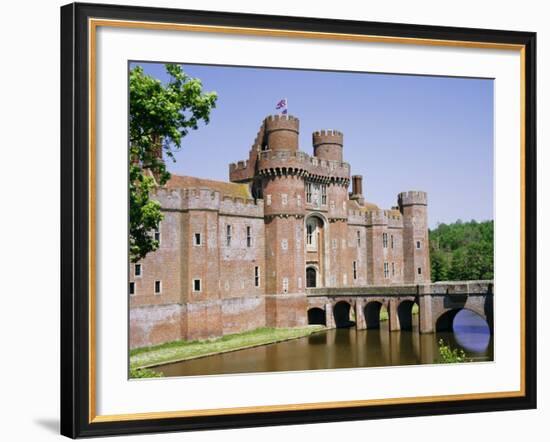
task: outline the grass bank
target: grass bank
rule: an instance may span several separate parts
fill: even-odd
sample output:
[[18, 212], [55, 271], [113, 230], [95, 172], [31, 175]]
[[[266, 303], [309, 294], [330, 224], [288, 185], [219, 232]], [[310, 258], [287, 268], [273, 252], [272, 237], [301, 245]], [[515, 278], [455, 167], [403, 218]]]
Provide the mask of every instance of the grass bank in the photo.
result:
[[217, 338], [192, 341], [175, 341], [155, 346], [138, 348], [130, 351], [130, 366], [133, 370], [192, 359], [225, 352], [243, 349], [307, 336], [324, 328], [318, 325], [312, 325], [301, 328], [261, 328], [241, 333], [227, 335]]

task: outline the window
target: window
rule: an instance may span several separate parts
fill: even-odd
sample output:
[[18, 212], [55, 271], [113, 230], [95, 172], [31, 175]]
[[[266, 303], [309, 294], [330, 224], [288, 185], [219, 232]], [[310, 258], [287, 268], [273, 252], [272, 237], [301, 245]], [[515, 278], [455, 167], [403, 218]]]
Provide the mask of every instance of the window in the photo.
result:
[[260, 268], [257, 266], [255, 266], [254, 269], [254, 283], [255, 287], [260, 287]]
[[312, 187], [311, 183], [306, 183], [306, 201], [307, 203], [311, 203], [312, 201]]
[[382, 240], [383, 238], [383, 248], [387, 248], [388, 246], [388, 237], [387, 233], [383, 233]]
[[231, 245], [232, 230], [232, 226], [231, 225], [227, 225], [226, 228], [226, 245], [229, 246]]
[[201, 239], [201, 234], [199, 233], [195, 233], [193, 242], [195, 246], [200, 246], [202, 243]]
[[422, 270], [421, 267], [418, 267], [417, 271], [419, 276], [420, 275], [422, 274]]
[[267, 194], [269, 195], [266, 195], [266, 205], [269, 206], [271, 205], [271, 194]]
[[140, 264], [135, 264], [134, 270], [134, 274], [136, 277], [140, 277], [142, 273], [142, 265]]
[[201, 292], [201, 279], [193, 279], [193, 291], [196, 292]]
[[388, 278], [389, 276], [389, 267], [387, 262], [384, 262], [383, 266], [384, 272], [384, 278]]
[[281, 239], [281, 246], [282, 250], [287, 250], [288, 248], [288, 241], [287, 239], [283, 239], [282, 241]]
[[246, 226], [246, 241], [247, 247], [251, 247], [252, 243], [251, 230], [251, 226]]
[[393, 235], [390, 236], [390, 241], [391, 247], [393, 250], [394, 246], [394, 239]]
[[161, 241], [161, 237], [160, 233], [161, 223], [159, 222], [158, 228], [154, 230], [154, 240], [157, 241], [159, 246], [160, 246]]
[[326, 205], [327, 203], [327, 186], [326, 184], [322, 184], [321, 187], [321, 203], [322, 205]]
[[314, 230], [314, 226], [312, 223], [308, 223], [306, 227], [307, 231], [306, 240], [307, 245], [313, 245], [313, 238]]
[[282, 201], [282, 205], [287, 205], [288, 203], [288, 195], [286, 194], [282, 194], [281, 197]]
[[289, 286], [289, 281], [287, 277], [284, 277], [282, 281], [283, 287], [283, 292], [286, 293], [288, 292]]
[[416, 244], [416, 248], [419, 249], [421, 248], [421, 245], [420, 241], [417, 241]]
[[360, 247], [361, 245], [361, 234], [359, 230], [356, 232], [357, 242], [357, 247]]
[[129, 285], [129, 294], [131, 295], [135, 295], [135, 284], [134, 282], [130, 282]]
[[160, 294], [161, 292], [161, 281], [158, 280], [154, 282], [154, 293], [156, 294]]
[[395, 276], [395, 264], [396, 263], [392, 262], [392, 276]]
[[353, 279], [356, 280], [357, 278], [357, 262], [355, 261], [353, 261]]
[[332, 241], [332, 247], [333, 249], [337, 249], [337, 241], [338, 240], [334, 239]]

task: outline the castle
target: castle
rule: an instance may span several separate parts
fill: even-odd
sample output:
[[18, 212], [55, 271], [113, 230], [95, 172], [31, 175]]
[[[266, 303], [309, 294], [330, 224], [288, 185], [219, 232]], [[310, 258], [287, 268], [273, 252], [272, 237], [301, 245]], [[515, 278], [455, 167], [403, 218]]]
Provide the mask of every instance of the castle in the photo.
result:
[[382, 209], [364, 199], [361, 175], [350, 176], [350, 165], [343, 161], [343, 134], [332, 129], [313, 132], [313, 156], [299, 149], [299, 119], [289, 115], [276, 115], [265, 118], [250, 150], [248, 160], [229, 165], [230, 183], [184, 176], [172, 176], [166, 185], [156, 189], [151, 197], [160, 202], [164, 218], [156, 234], [160, 247], [137, 264], [130, 264], [130, 348], [157, 344], [180, 339], [189, 340], [224, 335], [264, 326], [279, 327], [305, 326], [308, 321], [308, 289], [316, 287], [356, 287], [419, 284], [430, 282], [430, 271], [426, 193], [419, 191], [402, 192], [397, 197], [397, 205], [389, 209]]

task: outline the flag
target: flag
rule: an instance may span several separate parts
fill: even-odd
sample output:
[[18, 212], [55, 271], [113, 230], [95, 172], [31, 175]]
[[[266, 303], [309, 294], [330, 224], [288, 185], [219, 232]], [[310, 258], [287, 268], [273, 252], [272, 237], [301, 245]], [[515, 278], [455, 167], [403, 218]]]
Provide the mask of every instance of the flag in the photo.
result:
[[283, 114], [287, 114], [288, 112], [287, 99], [285, 98], [279, 101], [276, 106], [276, 110], [281, 110], [282, 115]]

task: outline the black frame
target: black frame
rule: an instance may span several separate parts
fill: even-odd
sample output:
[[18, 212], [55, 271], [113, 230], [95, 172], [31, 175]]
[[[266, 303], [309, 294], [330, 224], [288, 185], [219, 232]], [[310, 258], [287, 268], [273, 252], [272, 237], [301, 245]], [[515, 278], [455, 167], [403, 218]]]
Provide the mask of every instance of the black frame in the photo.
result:
[[[324, 19], [127, 6], [88, 4], [69, 4], [61, 8], [61, 434], [73, 438], [80, 437], [192, 430], [233, 428], [415, 416], [419, 416], [536, 408], [536, 33], [523, 32]], [[525, 397], [516, 397], [466, 400], [310, 410], [263, 412], [243, 414], [89, 423], [89, 376], [88, 255], [89, 199], [88, 176], [88, 32], [87, 19], [97, 18], [260, 28], [450, 40], [525, 45], [525, 256]]]

